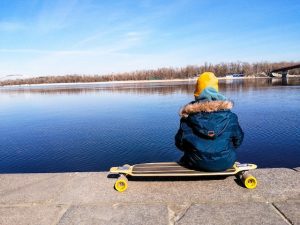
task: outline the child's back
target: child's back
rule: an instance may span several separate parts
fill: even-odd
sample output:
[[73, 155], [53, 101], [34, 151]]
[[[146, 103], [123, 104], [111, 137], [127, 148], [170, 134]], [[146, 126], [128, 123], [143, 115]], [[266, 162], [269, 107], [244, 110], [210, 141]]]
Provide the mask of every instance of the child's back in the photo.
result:
[[239, 125], [237, 116], [230, 111], [233, 105], [231, 101], [226, 100], [226, 97], [218, 93], [218, 82], [213, 73], [206, 72], [199, 76], [197, 83], [195, 94], [196, 101], [190, 103], [182, 108], [180, 114], [181, 116], [180, 127], [175, 137], [176, 146], [184, 152], [184, 155], [180, 161], [189, 167], [200, 170], [213, 171], [222, 171], [232, 167], [236, 159], [236, 154], [235, 150], [241, 143], [243, 139], [243, 133]]

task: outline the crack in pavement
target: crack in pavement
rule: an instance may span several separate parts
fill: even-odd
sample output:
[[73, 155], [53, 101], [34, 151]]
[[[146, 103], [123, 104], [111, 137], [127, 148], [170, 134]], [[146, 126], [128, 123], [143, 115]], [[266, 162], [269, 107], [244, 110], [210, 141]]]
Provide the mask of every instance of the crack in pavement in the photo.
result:
[[169, 225], [174, 225], [184, 217], [186, 213], [190, 208], [193, 205], [190, 203], [186, 204], [176, 205], [168, 205], [168, 209], [169, 221]]
[[287, 224], [292, 225], [294, 224], [287, 218], [283, 212], [282, 213], [278, 207], [275, 207], [277, 206], [273, 203], [270, 204], [271, 206], [274, 210]]

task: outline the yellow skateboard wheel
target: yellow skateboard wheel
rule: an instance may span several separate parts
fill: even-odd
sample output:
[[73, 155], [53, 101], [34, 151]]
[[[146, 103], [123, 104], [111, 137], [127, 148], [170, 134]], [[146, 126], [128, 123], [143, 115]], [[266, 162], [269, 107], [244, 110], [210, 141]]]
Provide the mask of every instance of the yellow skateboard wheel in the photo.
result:
[[123, 192], [127, 189], [128, 185], [128, 181], [126, 177], [123, 175], [121, 175], [115, 183], [114, 188], [115, 186], [115, 189], [119, 192]]
[[257, 181], [255, 177], [247, 173], [246, 173], [242, 175], [242, 179], [243, 183], [244, 184], [246, 188], [251, 189], [252, 189], [256, 188], [257, 184]]

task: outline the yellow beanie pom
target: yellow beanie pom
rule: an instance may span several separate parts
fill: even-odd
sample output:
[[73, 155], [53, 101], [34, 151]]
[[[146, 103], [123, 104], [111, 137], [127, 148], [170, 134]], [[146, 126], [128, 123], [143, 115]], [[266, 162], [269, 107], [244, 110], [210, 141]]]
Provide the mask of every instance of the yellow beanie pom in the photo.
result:
[[209, 72], [204, 72], [198, 77], [196, 85], [196, 88], [194, 92], [194, 96], [199, 96], [205, 88], [210, 87], [214, 88], [218, 93], [218, 80], [214, 74], [215, 73]]

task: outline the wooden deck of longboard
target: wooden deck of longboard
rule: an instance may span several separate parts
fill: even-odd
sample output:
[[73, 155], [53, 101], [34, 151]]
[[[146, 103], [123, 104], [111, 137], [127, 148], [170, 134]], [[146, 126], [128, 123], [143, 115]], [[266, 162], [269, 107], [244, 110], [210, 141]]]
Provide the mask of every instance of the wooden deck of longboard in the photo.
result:
[[194, 170], [185, 167], [181, 165], [176, 162], [165, 162], [163, 163], [151, 163], [137, 164], [132, 166], [128, 165], [124, 165], [123, 167], [112, 167], [110, 170], [111, 173], [117, 173], [132, 176], [141, 176], [139, 177], [146, 176], [187, 176], [216, 176], [221, 175], [225, 176], [234, 175], [240, 172], [249, 170], [256, 169], [256, 165], [252, 164], [236, 164], [234, 167], [222, 172], [210, 172]]
[[181, 165], [175, 162], [165, 162], [163, 163], [153, 163], [137, 164], [132, 166], [126, 165], [119, 167], [113, 167], [110, 169], [110, 173], [120, 175], [115, 183], [114, 187], [117, 191], [122, 192], [126, 190], [128, 186], [128, 180], [125, 176], [142, 177], [164, 177], [203, 176], [227, 176], [239, 174], [239, 178], [246, 188], [251, 189], [256, 188], [257, 184], [257, 179], [249, 173], [245, 171], [256, 169], [258, 167], [254, 164], [243, 164], [237, 163], [231, 168], [225, 171], [221, 172], [208, 172], [202, 171], [192, 170]]

